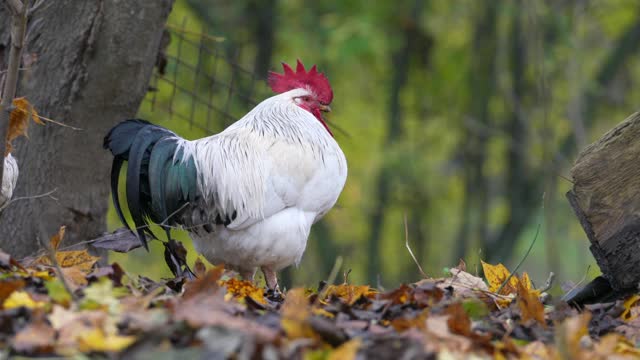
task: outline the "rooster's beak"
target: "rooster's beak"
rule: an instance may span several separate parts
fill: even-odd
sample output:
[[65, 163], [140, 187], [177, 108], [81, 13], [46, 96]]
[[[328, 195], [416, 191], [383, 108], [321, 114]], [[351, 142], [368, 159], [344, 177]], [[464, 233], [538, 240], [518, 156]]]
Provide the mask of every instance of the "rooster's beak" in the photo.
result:
[[321, 104], [320, 107], [319, 107], [322, 112], [331, 112], [331, 108], [327, 105], [325, 105]]

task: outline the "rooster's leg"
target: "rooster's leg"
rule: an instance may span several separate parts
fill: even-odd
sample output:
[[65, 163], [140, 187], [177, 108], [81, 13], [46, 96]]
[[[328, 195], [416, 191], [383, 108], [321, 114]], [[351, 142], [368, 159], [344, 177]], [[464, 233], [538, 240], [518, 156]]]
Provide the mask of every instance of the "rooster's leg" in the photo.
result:
[[279, 290], [276, 273], [275, 271], [268, 267], [261, 267], [262, 271], [264, 275], [266, 283], [268, 289], [274, 291], [279, 291]]
[[268, 267], [262, 267], [262, 269], [265, 279], [267, 287], [266, 296], [269, 300], [277, 302], [282, 302], [284, 299], [282, 293], [281, 293], [278, 285], [276, 272], [272, 269]]
[[239, 272], [240, 276], [245, 280], [251, 281], [252, 282], [254, 281], [255, 269], [251, 270], [243, 270]]

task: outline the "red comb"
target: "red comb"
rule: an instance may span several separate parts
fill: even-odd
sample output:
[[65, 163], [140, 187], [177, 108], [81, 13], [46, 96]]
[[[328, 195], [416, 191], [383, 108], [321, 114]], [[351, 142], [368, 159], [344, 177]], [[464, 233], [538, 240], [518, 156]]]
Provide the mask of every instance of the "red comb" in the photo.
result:
[[300, 60], [297, 60], [296, 72], [287, 64], [282, 62], [284, 74], [280, 74], [273, 72], [269, 73], [268, 82], [272, 90], [276, 93], [283, 93], [296, 88], [307, 88], [314, 92], [322, 104], [330, 104], [333, 97], [333, 93], [328, 80], [323, 73], [319, 73], [315, 64], [308, 72]]

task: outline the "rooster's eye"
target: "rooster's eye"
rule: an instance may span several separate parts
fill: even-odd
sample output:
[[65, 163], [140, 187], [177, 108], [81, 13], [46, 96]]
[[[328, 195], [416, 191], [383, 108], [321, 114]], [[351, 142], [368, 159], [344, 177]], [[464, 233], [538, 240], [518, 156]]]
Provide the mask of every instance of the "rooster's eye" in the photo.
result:
[[303, 97], [303, 99], [304, 102], [309, 102], [310, 100], [311, 99], [307, 96]]

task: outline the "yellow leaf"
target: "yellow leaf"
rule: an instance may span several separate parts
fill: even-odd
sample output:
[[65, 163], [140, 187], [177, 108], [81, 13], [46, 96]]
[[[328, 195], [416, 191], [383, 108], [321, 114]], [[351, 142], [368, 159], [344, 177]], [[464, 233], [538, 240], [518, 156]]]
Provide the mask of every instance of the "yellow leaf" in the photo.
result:
[[[536, 321], [546, 328], [546, 324], [544, 316], [544, 306], [540, 300], [538, 292], [530, 288], [531, 284], [527, 277], [525, 281], [525, 273], [518, 283], [517, 286], [518, 293], [517, 300], [523, 323], [531, 319]], [[528, 283], [529, 288], [526, 287]]]
[[41, 308], [47, 305], [45, 302], [37, 301], [33, 300], [31, 296], [27, 292], [23, 291], [14, 291], [3, 303], [3, 308], [6, 309], [16, 308], [24, 306], [24, 307], [32, 309], [35, 308]]
[[638, 294], [632, 296], [625, 300], [623, 304], [624, 310], [620, 317], [622, 319], [625, 321], [630, 321], [636, 318], [638, 314], [632, 314], [631, 309], [640, 299], [640, 295], [636, 295]]
[[95, 328], [80, 335], [78, 339], [78, 346], [81, 352], [90, 352], [94, 351], [99, 352], [118, 352], [128, 347], [135, 342], [136, 337], [132, 336], [124, 336], [107, 334], [101, 329]]
[[337, 297], [343, 302], [348, 305], [352, 305], [362, 297], [371, 298], [375, 297], [376, 291], [372, 289], [366, 285], [362, 285], [358, 286], [356, 285], [343, 284], [339, 285], [330, 285], [327, 289], [325, 293], [325, 298], [329, 298], [333, 296]]
[[[502, 264], [492, 265], [485, 262], [481, 261], [485, 277], [489, 284], [489, 291], [493, 292], [497, 292], [498, 290], [510, 275], [509, 270]], [[518, 279], [512, 276], [508, 283], [504, 286], [500, 292], [501, 295], [506, 295], [517, 292], [517, 285]]]
[[361, 345], [361, 341], [358, 337], [348, 341], [344, 343], [334, 350], [328, 355], [327, 360], [350, 360], [355, 359], [358, 351]]
[[[87, 273], [91, 271], [93, 266], [100, 258], [95, 256], [90, 255], [86, 249], [83, 250], [59, 251], [55, 253], [56, 260], [62, 268], [74, 267], [81, 271]], [[34, 264], [40, 264], [49, 266], [53, 266], [48, 256], [44, 255], [34, 261]]]
[[264, 297], [264, 293], [262, 289], [255, 286], [252, 282], [245, 280], [240, 280], [233, 278], [228, 280], [224, 280], [219, 282], [221, 286], [225, 286], [227, 290], [227, 296], [225, 296], [225, 300], [229, 300], [232, 298], [239, 299], [243, 299], [246, 297], [250, 297], [255, 301], [262, 304], [266, 304], [267, 303]]
[[312, 314], [329, 318], [334, 318], [335, 316], [334, 314], [322, 308], [313, 308], [312, 310]]
[[281, 325], [288, 337], [292, 339], [301, 338], [313, 338], [315, 335], [307, 320], [311, 313], [308, 299], [304, 289], [298, 288], [287, 291], [285, 302], [282, 307], [281, 314], [282, 314]]
[[61, 251], [56, 253], [56, 258], [61, 267], [75, 267], [83, 271], [88, 272], [92, 269], [93, 265], [101, 258], [94, 256], [90, 255], [86, 249], [85, 250]]

